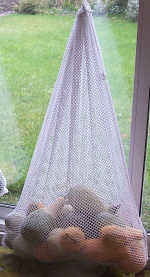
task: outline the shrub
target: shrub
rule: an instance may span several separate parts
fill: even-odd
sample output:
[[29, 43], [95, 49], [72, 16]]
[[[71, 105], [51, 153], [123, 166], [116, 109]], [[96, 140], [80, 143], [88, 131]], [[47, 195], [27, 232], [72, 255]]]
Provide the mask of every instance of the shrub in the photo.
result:
[[26, 14], [34, 14], [44, 11], [42, 10], [47, 10], [49, 7], [49, 0], [20, 0], [18, 4], [15, 7], [15, 11], [19, 13]]
[[16, 4], [14, 8], [16, 12], [20, 13], [29, 14], [35, 14], [36, 12], [37, 5], [36, 5], [35, 1], [31, 0], [20, 0], [18, 4]]
[[49, 8], [49, 2], [51, 1], [47, 0], [37, 0], [37, 9], [40, 9], [43, 10], [41, 9], [46, 10]]
[[106, 10], [109, 16], [110, 15], [117, 15], [124, 14], [126, 10], [126, 6], [124, 3], [124, 6], [120, 0], [110, 0], [106, 2]]
[[[48, 0], [49, 2], [49, 7], [52, 8], [59, 8], [71, 10], [77, 10], [80, 6], [82, 2], [82, 0]], [[88, 1], [91, 6], [92, 8], [95, 2], [95, 0], [90, 0]]]
[[62, 7], [63, 9], [72, 10], [76, 10], [77, 8], [76, 3], [73, 1], [67, 0], [62, 1], [64, 2]]
[[[15, 11], [19, 13], [34, 14], [42, 12], [45, 10], [52, 9], [59, 9], [72, 11], [77, 10], [80, 6], [82, 2], [82, 0], [20, 0], [18, 4], [15, 7]], [[91, 7], [93, 7], [94, 1], [96, 0], [89, 0], [89, 2], [91, 5]]]

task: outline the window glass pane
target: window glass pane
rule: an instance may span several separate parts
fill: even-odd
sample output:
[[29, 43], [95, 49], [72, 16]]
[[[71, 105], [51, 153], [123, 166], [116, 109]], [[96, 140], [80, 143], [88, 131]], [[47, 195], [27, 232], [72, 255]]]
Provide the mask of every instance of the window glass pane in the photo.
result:
[[[0, 167], [7, 180], [9, 192], [8, 195], [1, 197], [0, 202], [16, 203], [20, 194], [29, 166], [34, 149], [44, 116], [63, 55], [66, 43], [74, 20], [74, 16], [63, 16], [59, 15], [55, 16], [39, 15], [34, 16], [20, 15], [13, 15], [6, 17], [0, 17], [0, 117], [0, 124], [1, 128], [0, 137]], [[137, 23], [130, 20], [124, 15], [114, 15], [112, 16], [100, 15], [94, 17], [96, 30], [102, 51], [106, 71], [113, 99], [126, 154], [126, 158], [128, 157], [130, 136], [131, 110], [133, 90], [135, 55], [136, 45]], [[95, 14], [100, 13], [96, 10], [99, 6], [94, 6]]]
[[137, 23], [127, 19], [121, 16], [115, 16], [111, 17], [99, 17], [95, 18], [96, 29], [100, 43], [104, 60], [105, 68], [107, 75], [113, 100], [121, 134], [123, 141], [126, 157], [128, 158], [130, 138], [130, 134], [132, 102], [134, 79], [135, 58], [136, 50], [137, 24]]
[[12, 16], [0, 17], [0, 106], [0, 124], [1, 128], [0, 135], [0, 167], [7, 180], [9, 192], [8, 194], [0, 198], [1, 202], [15, 203], [17, 201], [24, 183], [36, 142], [47, 107], [54, 83], [55, 82], [66, 44], [74, 19], [73, 16], [56, 16], [38, 15], [34, 16], [24, 15], [10, 15]]

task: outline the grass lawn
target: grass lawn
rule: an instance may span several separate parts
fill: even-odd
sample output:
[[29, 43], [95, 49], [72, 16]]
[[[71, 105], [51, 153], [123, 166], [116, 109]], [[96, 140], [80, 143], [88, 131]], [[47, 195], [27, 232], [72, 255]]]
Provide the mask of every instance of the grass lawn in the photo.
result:
[[8, 183], [12, 190], [18, 191], [18, 187], [23, 184], [37, 139], [50, 97], [54, 83], [55, 82], [66, 44], [73, 22], [73, 17], [69, 16], [44, 16], [40, 15], [36, 16], [21, 16], [13, 15], [8, 17], [0, 17], [0, 100], [0, 125], [2, 128], [0, 136], [0, 166], [7, 177]]
[[[49, 101], [53, 86], [55, 82], [66, 44], [74, 19], [72, 16], [53, 16], [41, 15], [31, 16], [12, 15], [7, 17], [0, 17], [0, 116], [0, 124], [1, 128], [0, 139], [0, 166], [7, 177], [10, 190], [9, 196], [4, 196], [1, 201], [10, 202], [18, 201], [18, 192], [22, 186], [25, 178], [47, 106]], [[125, 149], [126, 157], [128, 156], [130, 135], [131, 113], [135, 52], [137, 25], [124, 19], [115, 17], [111, 18], [99, 17], [95, 19], [96, 28], [102, 51], [116, 111]], [[147, 221], [147, 217], [150, 210], [148, 205], [150, 192], [147, 181], [145, 186], [143, 215], [146, 220], [146, 227], [149, 228]]]
[[[96, 18], [95, 22], [96, 26], [96, 30], [98, 35], [104, 59], [106, 69], [113, 99], [120, 129], [124, 145], [125, 152], [127, 161], [128, 159], [129, 148], [130, 138], [130, 132], [132, 104], [134, 72], [135, 60], [136, 47], [137, 29], [137, 23], [130, 22], [122, 18], [114, 17], [112, 18]], [[150, 231], [150, 188], [149, 184], [150, 176], [150, 144], [148, 139], [147, 159], [146, 161], [145, 176], [143, 194], [142, 216], [144, 224], [146, 229]]]

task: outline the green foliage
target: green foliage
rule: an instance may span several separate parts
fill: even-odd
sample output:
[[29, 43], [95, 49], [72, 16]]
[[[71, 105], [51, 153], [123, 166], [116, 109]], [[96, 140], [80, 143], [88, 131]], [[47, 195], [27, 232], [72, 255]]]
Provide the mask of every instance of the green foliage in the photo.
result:
[[127, 5], [127, 2], [122, 0], [110, 0], [106, 2], [106, 10], [109, 16], [110, 15], [112, 16], [115, 15], [125, 14]]
[[121, 8], [127, 8], [128, 0], [118, 0], [118, 4], [120, 7]]
[[[24, 14], [29, 14], [44, 13], [42, 12], [47, 11], [50, 9], [51, 13], [56, 14], [54, 13], [61, 14], [63, 10], [72, 11], [76, 11], [80, 6], [82, 2], [82, 0], [20, 0], [15, 6], [14, 8], [16, 12]], [[92, 5], [90, 6], [93, 7], [95, 2], [95, 0], [91, 0], [88, 2]]]
[[24, 14], [36, 14], [37, 12], [37, 3], [33, 0], [20, 0], [18, 4], [16, 4], [14, 8], [16, 12]]
[[75, 10], [77, 9], [77, 6], [76, 6], [74, 1], [73, 0], [69, 1], [71, 0], [64, 0], [63, 3], [62, 9], [63, 7], [63, 9], [72, 10], [70, 11]]
[[50, 4], [50, 1], [48, 0], [21, 0], [17, 3], [19, 4], [16, 4], [14, 8], [16, 12], [20, 13], [21, 14], [31, 14], [42, 13], [43, 11], [48, 9]]
[[[51, 8], [55, 8], [68, 10], [75, 11], [79, 8], [82, 2], [82, 0], [48, 0], [49, 2], [49, 7]], [[95, 2], [95, 0], [89, 0], [88, 2], [89, 2], [91, 6], [92, 8]]]

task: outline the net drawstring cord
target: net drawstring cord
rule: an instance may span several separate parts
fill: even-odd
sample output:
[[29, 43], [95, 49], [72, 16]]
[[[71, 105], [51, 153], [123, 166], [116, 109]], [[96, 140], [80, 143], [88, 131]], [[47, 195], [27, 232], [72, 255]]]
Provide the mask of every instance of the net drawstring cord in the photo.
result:
[[78, 10], [77, 15], [80, 15], [85, 14], [85, 13], [89, 15], [93, 13], [93, 12], [89, 4], [86, 0], [83, 0], [82, 4], [80, 9]]

